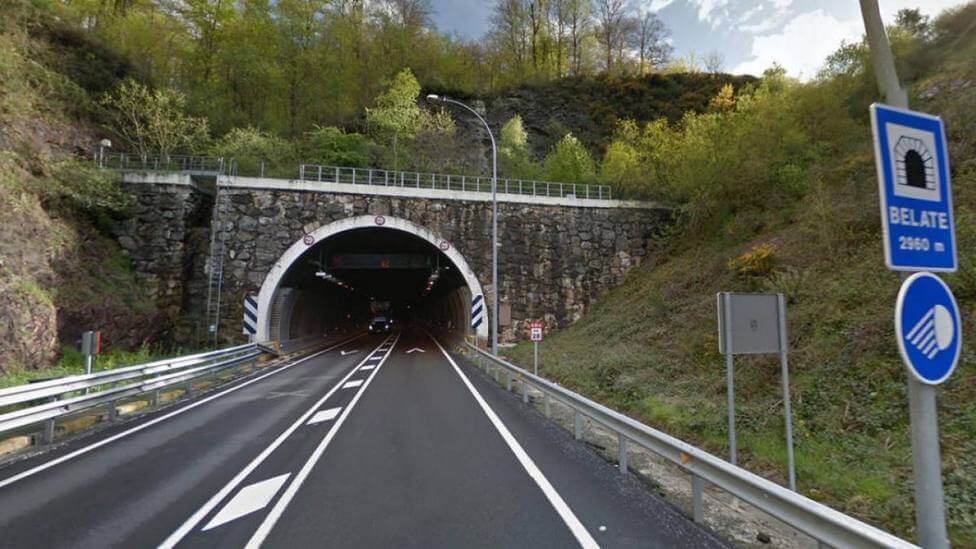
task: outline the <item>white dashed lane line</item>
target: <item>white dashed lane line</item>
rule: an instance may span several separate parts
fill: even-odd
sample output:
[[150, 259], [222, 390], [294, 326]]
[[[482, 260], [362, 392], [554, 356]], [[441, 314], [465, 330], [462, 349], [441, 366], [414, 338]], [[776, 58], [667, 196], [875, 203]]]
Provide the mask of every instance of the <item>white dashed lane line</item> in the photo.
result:
[[360, 386], [363, 384], [364, 380], [354, 380], [348, 382], [344, 384], [342, 388], [345, 389], [355, 388]]

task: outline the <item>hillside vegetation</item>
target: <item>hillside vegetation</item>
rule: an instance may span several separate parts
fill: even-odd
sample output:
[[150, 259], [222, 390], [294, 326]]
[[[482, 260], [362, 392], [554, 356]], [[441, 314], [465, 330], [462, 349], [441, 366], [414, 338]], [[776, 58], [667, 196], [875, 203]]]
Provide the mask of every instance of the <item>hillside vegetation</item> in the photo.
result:
[[[911, 539], [914, 527], [911, 462], [905, 370], [895, 346], [893, 319], [899, 276], [884, 267], [876, 178], [867, 108], [878, 95], [864, 44], [848, 44], [831, 57], [821, 77], [806, 85], [790, 81], [771, 70], [752, 90], [717, 96], [709, 114], [687, 114], [679, 123], [623, 124], [609, 147], [602, 163], [616, 165], [622, 182], [636, 181], [634, 192], [676, 202], [678, 227], [656, 240], [657, 251], [620, 287], [607, 292], [581, 320], [550, 335], [541, 346], [542, 373], [654, 426], [727, 456], [724, 361], [717, 349], [715, 293], [719, 291], [783, 292], [788, 298], [791, 375], [799, 491]], [[976, 4], [971, 3], [929, 22], [908, 11], [890, 31], [903, 78], [910, 86], [913, 108], [942, 115], [948, 129], [961, 268], [945, 278], [960, 302], [966, 334], [959, 369], [938, 391], [946, 494], [951, 536], [957, 547], [976, 545], [976, 339], [971, 328], [976, 314], [976, 110]], [[740, 461], [747, 467], [784, 483], [786, 465], [779, 366], [775, 357], [740, 357], [735, 372]], [[531, 363], [531, 346], [523, 343], [509, 353], [522, 364]]]
[[0, 235], [0, 378], [3, 384], [14, 382], [61, 359], [64, 348], [69, 350], [59, 374], [80, 366], [80, 357], [71, 350], [84, 329], [103, 329], [108, 351], [136, 349], [155, 340], [165, 323], [133, 276], [126, 257], [108, 233], [113, 223], [124, 217], [126, 198], [111, 177], [77, 155], [90, 156], [96, 137], [94, 96], [126, 70], [123, 62], [25, 4], [5, 5], [0, 26]]

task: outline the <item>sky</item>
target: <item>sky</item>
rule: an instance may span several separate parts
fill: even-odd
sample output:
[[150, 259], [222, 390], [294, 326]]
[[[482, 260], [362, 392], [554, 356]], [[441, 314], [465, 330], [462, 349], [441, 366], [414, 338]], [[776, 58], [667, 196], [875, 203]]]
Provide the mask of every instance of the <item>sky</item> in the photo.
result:
[[[858, 0], [632, 0], [634, 5], [643, 5], [655, 11], [671, 30], [676, 55], [685, 56], [692, 54], [700, 58], [712, 52], [718, 52], [724, 59], [724, 72], [759, 74], [775, 62], [785, 67], [791, 75], [803, 79], [814, 77], [827, 56], [838, 48], [843, 40], [856, 40], [864, 33]], [[488, 28], [494, 0], [433, 0], [435, 22], [439, 30], [478, 40]], [[890, 24], [899, 8], [920, 8], [924, 14], [934, 16], [946, 8], [963, 4], [966, 0], [879, 0], [885, 22]]]

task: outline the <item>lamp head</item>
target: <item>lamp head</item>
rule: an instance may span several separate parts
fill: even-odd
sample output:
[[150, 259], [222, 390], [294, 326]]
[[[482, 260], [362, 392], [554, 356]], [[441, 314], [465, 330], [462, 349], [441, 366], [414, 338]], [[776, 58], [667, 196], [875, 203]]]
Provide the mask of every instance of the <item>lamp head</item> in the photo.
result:
[[428, 100], [436, 101], [440, 101], [441, 99], [441, 97], [435, 94], [428, 94], [427, 97]]
[[100, 146], [107, 148], [111, 148], [112, 147], [112, 143], [109, 139], [105, 138], [107, 139], [102, 139], [100, 142]]

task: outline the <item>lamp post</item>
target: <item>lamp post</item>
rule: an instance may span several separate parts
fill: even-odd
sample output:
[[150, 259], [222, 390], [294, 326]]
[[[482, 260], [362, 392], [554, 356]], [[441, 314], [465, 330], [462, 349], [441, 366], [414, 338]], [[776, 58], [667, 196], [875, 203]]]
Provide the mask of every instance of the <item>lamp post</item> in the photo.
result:
[[492, 285], [494, 292], [492, 303], [492, 314], [491, 323], [492, 327], [491, 342], [492, 354], [497, 355], [498, 337], [498, 317], [500, 290], [498, 283], [498, 274], [497, 205], [497, 148], [494, 136], [487, 122], [476, 110], [465, 104], [447, 97], [434, 94], [429, 94], [426, 99], [457, 105], [473, 113], [484, 125], [492, 143]]

